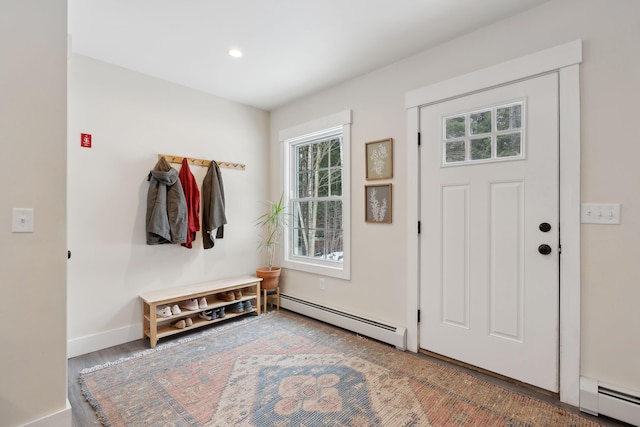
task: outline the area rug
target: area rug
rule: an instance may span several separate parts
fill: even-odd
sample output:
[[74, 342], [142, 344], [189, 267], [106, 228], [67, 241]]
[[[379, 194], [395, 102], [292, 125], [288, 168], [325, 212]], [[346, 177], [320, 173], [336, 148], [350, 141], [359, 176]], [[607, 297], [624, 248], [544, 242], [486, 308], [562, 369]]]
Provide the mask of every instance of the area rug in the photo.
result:
[[178, 340], [174, 339], [128, 358], [84, 370], [80, 374], [81, 387], [86, 398], [95, 409], [99, 420], [106, 426], [431, 426], [598, 426], [587, 419], [537, 400], [487, 383], [475, 377], [417, 354], [403, 352], [391, 347], [286, 311], [219, 324], [197, 335]]

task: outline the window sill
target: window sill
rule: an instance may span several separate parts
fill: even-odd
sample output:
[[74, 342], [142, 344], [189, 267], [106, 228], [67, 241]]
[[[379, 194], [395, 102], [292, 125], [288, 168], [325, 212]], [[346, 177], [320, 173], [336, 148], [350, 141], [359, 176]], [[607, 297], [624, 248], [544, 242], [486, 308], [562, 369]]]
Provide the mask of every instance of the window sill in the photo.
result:
[[282, 267], [292, 270], [300, 271], [325, 276], [338, 278], [346, 280], [350, 280], [350, 271], [345, 267], [346, 262], [341, 265], [329, 262], [325, 263], [315, 262], [307, 262], [300, 260], [287, 260], [282, 262]]

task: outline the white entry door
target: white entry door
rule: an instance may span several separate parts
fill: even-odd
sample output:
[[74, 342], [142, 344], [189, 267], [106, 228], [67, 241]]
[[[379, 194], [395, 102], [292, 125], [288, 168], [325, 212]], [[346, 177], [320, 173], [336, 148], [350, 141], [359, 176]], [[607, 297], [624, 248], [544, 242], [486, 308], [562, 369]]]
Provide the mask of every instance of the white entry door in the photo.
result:
[[558, 391], [559, 330], [559, 141], [558, 76], [554, 73], [423, 107], [420, 111], [421, 148], [420, 169], [421, 267], [420, 292], [420, 347], [554, 392]]

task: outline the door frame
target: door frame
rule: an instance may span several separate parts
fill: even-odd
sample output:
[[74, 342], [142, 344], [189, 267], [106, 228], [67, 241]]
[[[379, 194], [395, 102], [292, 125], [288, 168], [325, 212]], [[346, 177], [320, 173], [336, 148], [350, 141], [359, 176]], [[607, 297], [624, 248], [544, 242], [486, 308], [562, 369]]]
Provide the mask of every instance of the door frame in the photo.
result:
[[407, 253], [416, 255], [407, 257], [407, 349], [417, 352], [419, 348], [419, 336], [418, 315], [420, 295], [420, 263], [419, 240], [416, 230], [420, 217], [419, 208], [420, 202], [419, 145], [420, 108], [447, 100], [530, 78], [550, 72], [559, 72], [559, 111], [560, 213], [561, 246], [560, 267], [559, 383], [561, 401], [579, 407], [580, 343], [580, 98], [579, 65], [582, 61], [582, 40], [570, 42], [408, 92], [405, 97], [405, 106], [407, 110], [407, 202], [406, 218], [408, 242]]

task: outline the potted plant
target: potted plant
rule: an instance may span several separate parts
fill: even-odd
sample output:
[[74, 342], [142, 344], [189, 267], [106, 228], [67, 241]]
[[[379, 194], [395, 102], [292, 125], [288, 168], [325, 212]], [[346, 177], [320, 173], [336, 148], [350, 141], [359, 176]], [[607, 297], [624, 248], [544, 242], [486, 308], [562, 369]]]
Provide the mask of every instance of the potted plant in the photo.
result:
[[258, 218], [256, 222], [261, 229], [260, 242], [258, 249], [265, 251], [266, 253], [268, 265], [267, 266], [256, 269], [256, 275], [263, 279], [261, 283], [261, 289], [272, 290], [277, 288], [279, 283], [281, 268], [274, 266], [274, 262], [276, 247], [280, 245], [284, 228], [286, 224], [287, 215], [285, 211], [286, 209], [283, 204], [283, 193], [278, 202], [267, 202], [269, 206], [269, 210], [263, 215]]

